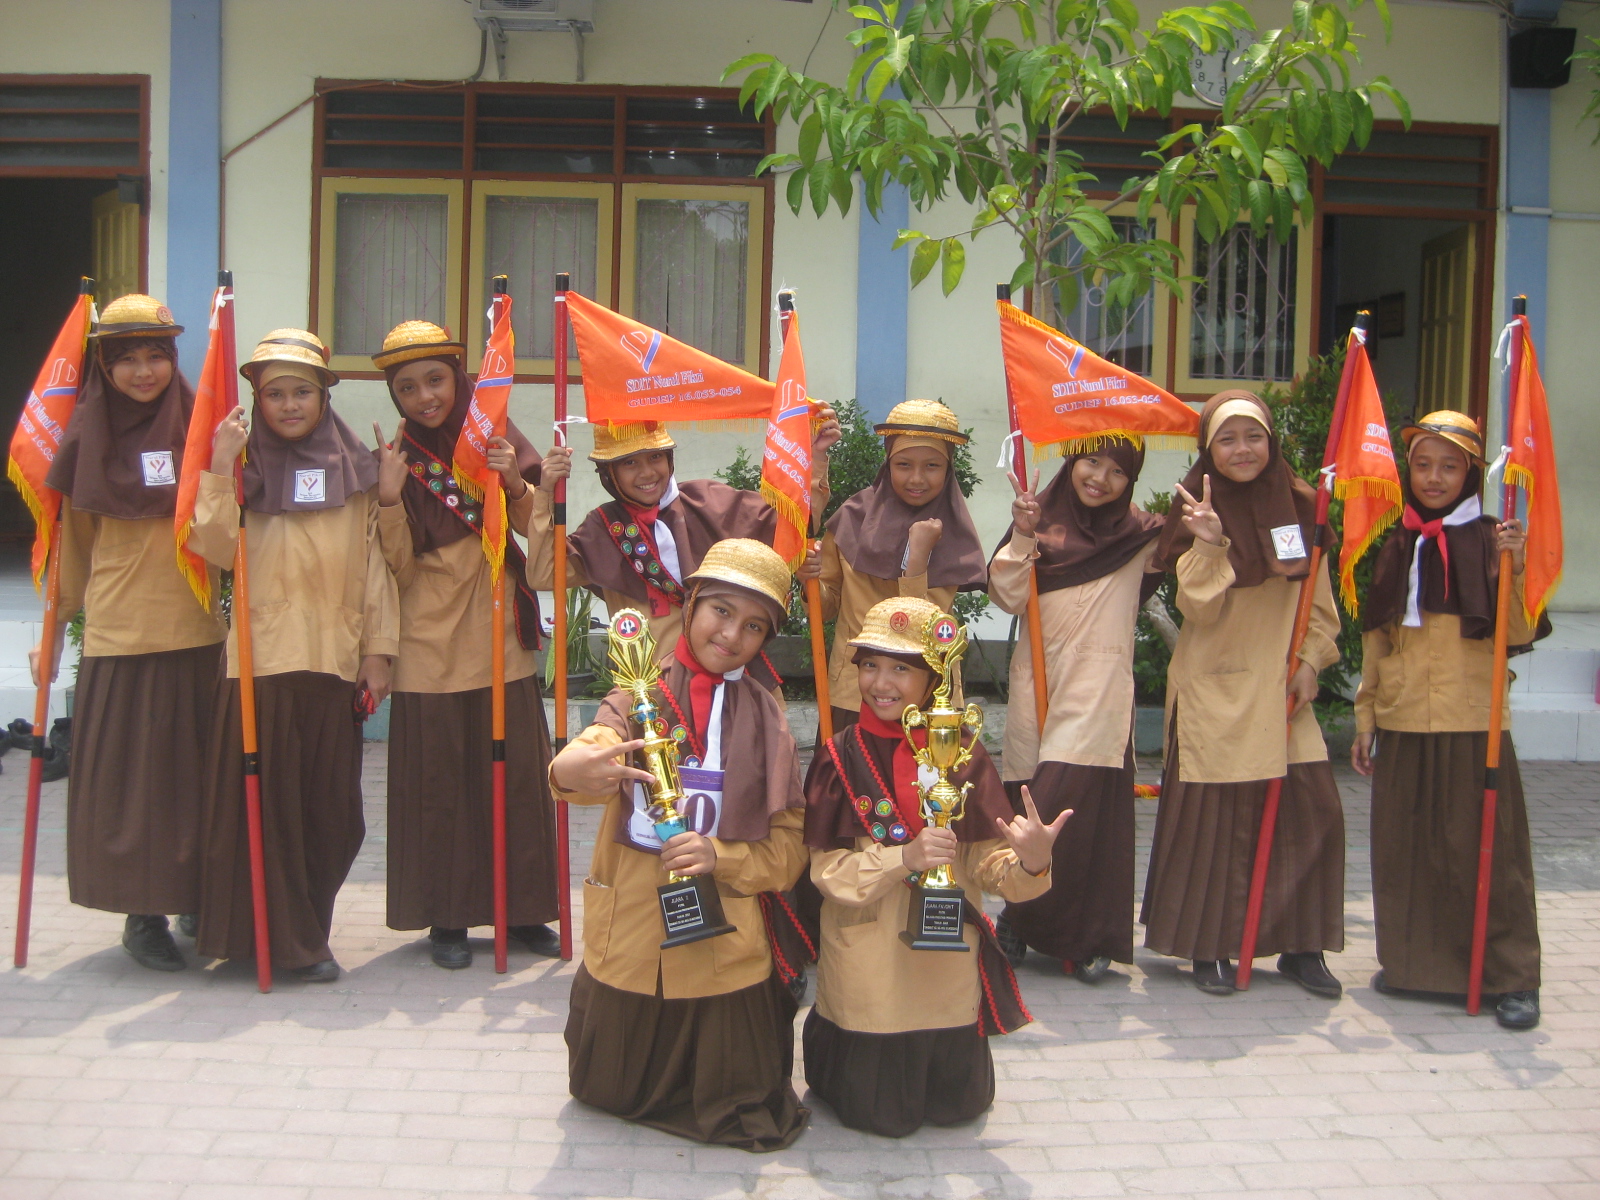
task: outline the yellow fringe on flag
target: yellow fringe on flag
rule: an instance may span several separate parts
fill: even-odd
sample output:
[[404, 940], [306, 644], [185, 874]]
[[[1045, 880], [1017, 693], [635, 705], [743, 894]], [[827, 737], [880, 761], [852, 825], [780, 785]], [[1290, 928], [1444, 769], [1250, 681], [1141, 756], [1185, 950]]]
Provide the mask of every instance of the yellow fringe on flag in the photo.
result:
[[802, 511], [798, 503], [791, 497], [763, 478], [759, 487], [760, 495], [776, 512], [779, 520], [787, 522], [799, 532], [800, 548], [799, 553], [788, 560], [787, 564], [791, 572], [797, 571], [806, 558], [807, 539], [805, 534], [809, 514]]
[[1403, 509], [1403, 498], [1399, 485], [1392, 480], [1368, 477], [1359, 477], [1348, 479], [1335, 479], [1334, 494], [1337, 499], [1346, 500], [1352, 496], [1363, 496], [1389, 501], [1390, 508], [1375, 521], [1362, 538], [1347, 565], [1341, 561], [1339, 573], [1339, 587], [1341, 602], [1353, 619], [1359, 616], [1359, 602], [1356, 592], [1354, 573], [1356, 566], [1378, 539], [1382, 537], [1398, 519]]
[[[481, 529], [482, 547], [491, 569], [491, 583], [497, 581], [505, 559], [507, 515], [504, 487], [496, 487], [494, 491], [496, 505], [500, 519], [497, 526], [490, 522], [486, 510]], [[451, 468], [458, 488], [473, 501], [486, 508], [484, 486], [452, 460]], [[492, 531], [498, 527], [498, 538]]]
[[53, 521], [47, 520], [42, 500], [27, 481], [21, 468], [14, 459], [7, 457], [7, 476], [23, 499], [35, 523], [37, 537], [45, 552], [40, 557], [38, 567], [32, 570], [36, 591], [40, 590], [51, 547]]
[[187, 548], [187, 537], [193, 526], [191, 521], [190, 530], [186, 530], [176, 548], [177, 552], [176, 557], [179, 571], [202, 607], [209, 613], [212, 609], [213, 599], [208, 567], [204, 559]]
[[1193, 450], [1195, 439], [1189, 435], [1177, 434], [1158, 434], [1124, 430], [1108, 430], [1082, 436], [1033, 445], [1033, 461], [1038, 462], [1053, 458], [1092, 453], [1117, 440], [1127, 441], [1136, 448], [1151, 449]]
[[[1535, 478], [1532, 472], [1523, 464], [1507, 462], [1504, 472], [1504, 480], [1506, 484], [1515, 484], [1526, 492], [1528, 509], [1532, 510], [1534, 496]], [[1545, 592], [1537, 611], [1530, 609], [1526, 602], [1526, 591], [1524, 591], [1523, 607], [1525, 619], [1530, 627], [1536, 627], [1539, 619], [1547, 608], [1550, 597], [1558, 590], [1564, 575], [1564, 570], [1554, 577]]]

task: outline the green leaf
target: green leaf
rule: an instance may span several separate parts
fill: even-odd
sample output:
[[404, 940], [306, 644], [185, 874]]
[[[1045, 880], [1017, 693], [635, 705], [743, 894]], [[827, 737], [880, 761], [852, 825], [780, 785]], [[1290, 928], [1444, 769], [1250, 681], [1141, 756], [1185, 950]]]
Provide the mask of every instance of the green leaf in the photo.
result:
[[815, 162], [823, 131], [821, 116], [814, 110], [807, 117], [801, 127], [798, 137], [798, 156], [801, 163], [808, 168]]
[[1014, 272], [1010, 282], [1011, 289], [1019, 298], [1022, 291], [1033, 283], [1036, 275], [1035, 264], [1030, 261], [1024, 261]]
[[830, 164], [829, 175], [829, 191], [842, 216], [848, 214], [854, 196], [852, 172], [836, 164]]
[[1380, 76], [1371, 81], [1368, 90], [1375, 91], [1389, 99], [1397, 110], [1403, 124], [1409, 128], [1412, 121], [1412, 115], [1410, 106], [1401, 93], [1391, 85], [1388, 79]]
[[815, 214], [820, 217], [826, 212], [830, 200], [829, 181], [831, 162], [819, 161], [806, 171], [810, 197]]
[[965, 267], [966, 257], [965, 249], [959, 239], [953, 237], [945, 240], [941, 257], [941, 284], [944, 295], [948, 296], [960, 282]]
[[1222, 127], [1221, 132], [1229, 135], [1248, 163], [1252, 174], [1259, 175], [1262, 169], [1263, 154], [1251, 131], [1240, 125], [1226, 125]]
[[805, 198], [805, 186], [807, 179], [807, 171], [798, 169], [790, 174], [786, 189], [786, 197], [791, 210], [798, 216]]
[[877, 103], [888, 85], [896, 79], [896, 71], [888, 60], [882, 60], [872, 69], [863, 92], [871, 103]]
[[910, 280], [913, 287], [917, 286], [926, 277], [940, 257], [940, 241], [929, 239], [919, 243], [913, 253], [910, 269]]
[[927, 235], [917, 230], [900, 229], [891, 247], [891, 251], [899, 249], [903, 246], [912, 242], [926, 239]]

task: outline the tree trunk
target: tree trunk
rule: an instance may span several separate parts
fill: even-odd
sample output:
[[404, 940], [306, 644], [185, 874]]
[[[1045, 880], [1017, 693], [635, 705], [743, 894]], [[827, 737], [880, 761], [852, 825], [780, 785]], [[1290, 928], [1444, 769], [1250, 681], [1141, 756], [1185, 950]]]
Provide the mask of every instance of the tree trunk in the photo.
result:
[[1169, 652], [1175, 650], [1179, 630], [1159, 593], [1150, 596], [1143, 606], [1143, 611], [1167, 647]]

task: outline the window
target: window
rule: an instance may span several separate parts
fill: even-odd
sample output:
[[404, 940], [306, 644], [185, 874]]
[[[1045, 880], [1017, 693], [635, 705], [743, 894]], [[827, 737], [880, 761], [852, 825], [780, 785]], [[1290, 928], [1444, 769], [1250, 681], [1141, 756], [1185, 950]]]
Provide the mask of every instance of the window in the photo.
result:
[[0, 172], [40, 174], [57, 171], [88, 175], [144, 173], [144, 80], [140, 77], [69, 77], [70, 81], [44, 83], [37, 77], [12, 76], [0, 84]]
[[[1117, 309], [1106, 305], [1104, 288], [1084, 279], [1075, 308], [1063, 314], [1064, 331], [1104, 359], [1142, 375], [1164, 381], [1167, 375], [1167, 332], [1168, 294], [1159, 284], [1136, 301], [1130, 309]], [[1134, 205], [1119, 206], [1109, 220], [1123, 242], [1169, 239], [1166, 218], [1155, 217], [1142, 223], [1136, 218]], [[1058, 246], [1057, 260], [1073, 266], [1082, 259], [1082, 246], [1073, 237]]]
[[[393, 323], [420, 316], [459, 331], [477, 359], [494, 275], [509, 276], [520, 375], [549, 376], [555, 368], [550, 292], [558, 270], [571, 272], [573, 288], [751, 371], [759, 371], [764, 351], [771, 184], [749, 176], [773, 142], [772, 127], [741, 110], [733, 92], [674, 89], [541, 88], [497, 83], [448, 87], [324, 82], [319, 103], [317, 270], [314, 323], [334, 350], [336, 370], [371, 375], [369, 357]], [[569, 338], [568, 355], [576, 372], [575, 346]]]

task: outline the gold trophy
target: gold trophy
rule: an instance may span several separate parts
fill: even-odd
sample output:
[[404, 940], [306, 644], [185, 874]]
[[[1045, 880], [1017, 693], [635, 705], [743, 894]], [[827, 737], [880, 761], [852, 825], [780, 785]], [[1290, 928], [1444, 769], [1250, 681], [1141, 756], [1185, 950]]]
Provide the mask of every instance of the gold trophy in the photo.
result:
[[[908, 742], [914, 729], [926, 729], [927, 746], [913, 749], [918, 764], [936, 771], [939, 778], [929, 787], [918, 786], [924, 820], [936, 828], [946, 828], [960, 818], [971, 781], [958, 788], [949, 777], [972, 758], [971, 745], [962, 745], [962, 730], [969, 730], [974, 741], [982, 734], [983, 713], [974, 703], [962, 710], [954, 707], [953, 697], [960, 687], [960, 663], [969, 643], [965, 629], [953, 616], [939, 611], [928, 619], [922, 631], [922, 655], [939, 679], [927, 710], [908, 705], [901, 717]], [[968, 951], [963, 934], [965, 899], [949, 865], [941, 864], [921, 873], [915, 885], [906, 928], [900, 935], [912, 949]]]
[[[662, 672], [646, 617], [634, 609], [621, 609], [612, 616], [608, 631], [608, 654], [616, 686], [630, 694], [629, 715], [640, 727], [642, 768], [652, 775], [648, 814], [662, 843], [689, 829], [680, 809], [685, 799], [679, 776], [679, 749], [652, 694]], [[663, 950], [735, 931], [735, 927], [726, 922], [716, 885], [710, 875], [686, 876], [669, 872], [669, 882], [658, 889], [666, 938], [661, 945]]]

